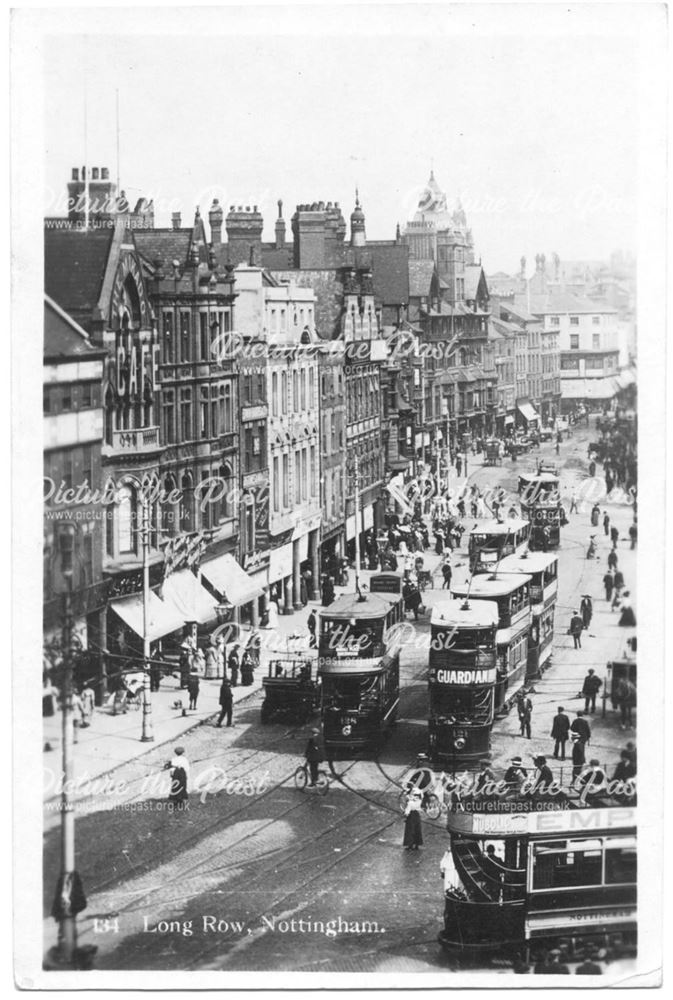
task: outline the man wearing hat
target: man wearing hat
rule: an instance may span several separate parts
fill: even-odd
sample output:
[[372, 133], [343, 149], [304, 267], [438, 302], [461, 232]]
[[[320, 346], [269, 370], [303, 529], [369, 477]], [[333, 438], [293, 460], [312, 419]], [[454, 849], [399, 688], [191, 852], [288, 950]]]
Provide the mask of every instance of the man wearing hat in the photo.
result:
[[551, 770], [547, 765], [545, 756], [540, 755], [533, 758], [536, 770], [533, 787], [531, 793], [534, 795], [543, 795], [548, 794], [554, 779]]
[[574, 610], [570, 621], [569, 632], [572, 636], [574, 641], [574, 648], [576, 649], [581, 648], [581, 634], [584, 627], [584, 623], [582, 617], [579, 615], [577, 610]]
[[570, 721], [568, 717], [564, 712], [563, 706], [557, 707], [557, 715], [554, 717], [552, 725], [551, 736], [555, 741], [553, 757], [558, 758], [560, 749], [561, 755], [561, 759], [565, 760], [566, 753], [565, 749], [570, 729]]
[[575, 974], [580, 975], [602, 975], [602, 967], [597, 963], [598, 951], [593, 947], [589, 947], [585, 953], [584, 961], [576, 967]]
[[522, 765], [522, 759], [519, 755], [511, 759], [510, 765], [505, 772], [504, 779], [508, 790], [515, 794], [519, 794], [527, 777], [527, 771]]
[[490, 760], [485, 758], [479, 761], [480, 771], [476, 778], [474, 787], [475, 795], [481, 795], [485, 794], [488, 785], [493, 785], [497, 782], [495, 775], [491, 768]]
[[595, 713], [596, 701], [596, 697], [602, 685], [602, 682], [593, 669], [589, 669], [588, 673], [583, 682], [582, 693], [585, 699], [585, 712]]
[[601, 795], [605, 791], [607, 782], [607, 777], [597, 758], [592, 758], [589, 763], [589, 768], [581, 774], [578, 782], [581, 798], [589, 800]]
[[308, 764], [310, 772], [310, 785], [315, 787], [318, 777], [319, 764], [323, 761], [322, 753], [318, 743], [318, 738], [321, 732], [317, 729], [313, 729], [307, 743], [305, 754], [305, 759]]

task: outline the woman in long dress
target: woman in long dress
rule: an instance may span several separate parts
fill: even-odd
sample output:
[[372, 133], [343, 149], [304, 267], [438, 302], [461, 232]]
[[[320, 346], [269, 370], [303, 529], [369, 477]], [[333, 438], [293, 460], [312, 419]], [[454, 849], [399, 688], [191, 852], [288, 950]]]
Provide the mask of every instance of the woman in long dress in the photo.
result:
[[409, 796], [409, 800], [405, 809], [405, 824], [403, 846], [408, 850], [417, 850], [423, 843], [420, 812], [422, 804], [422, 793], [418, 790], [413, 790]]
[[621, 615], [618, 623], [620, 626], [635, 627], [636, 625], [636, 618], [631, 604], [629, 591], [625, 591], [621, 600]]

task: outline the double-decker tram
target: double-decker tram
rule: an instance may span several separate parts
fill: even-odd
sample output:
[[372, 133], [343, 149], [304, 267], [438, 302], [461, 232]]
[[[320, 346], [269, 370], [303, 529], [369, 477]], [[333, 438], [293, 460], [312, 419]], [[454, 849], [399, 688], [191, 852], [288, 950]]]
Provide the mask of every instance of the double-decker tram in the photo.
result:
[[499, 565], [498, 570], [499, 574], [524, 574], [530, 576], [531, 623], [529, 632], [527, 662], [527, 680], [539, 679], [549, 663], [552, 653], [554, 617], [558, 591], [558, 557], [550, 553], [532, 552], [505, 557]]
[[471, 573], [484, 573], [493, 571], [499, 560], [505, 556], [525, 551], [528, 547], [530, 531], [530, 521], [521, 518], [511, 517], [501, 521], [494, 519], [480, 519], [474, 522], [468, 538], [468, 547], [469, 567]]
[[329, 607], [319, 611], [318, 674], [322, 683], [322, 697], [321, 712], [325, 745], [328, 750], [358, 749], [373, 743], [382, 732], [395, 721], [399, 700], [399, 648], [387, 642], [389, 630], [403, 619], [403, 598], [394, 594], [384, 592], [369, 595], [363, 599], [354, 594], [340, 596]]
[[451, 592], [454, 598], [469, 598], [470, 603], [495, 602], [498, 608], [498, 629], [496, 633], [496, 680], [494, 694], [494, 710], [496, 714], [506, 709], [516, 693], [526, 681], [528, 641], [531, 622], [530, 585], [532, 577], [527, 574], [503, 574], [499, 572], [488, 575], [476, 575], [468, 582], [461, 585], [452, 585]]
[[554, 809], [503, 812], [449, 811], [447, 826], [451, 840], [442, 864], [444, 872], [444, 925], [438, 939], [445, 949], [475, 955], [490, 951], [531, 952], [545, 948], [562, 938], [574, 947], [583, 941], [605, 942], [613, 934], [635, 945], [637, 908], [636, 808], [626, 805], [605, 804], [599, 808], [568, 798]]
[[431, 641], [429, 659], [429, 743], [428, 754], [431, 764], [454, 771], [458, 763], [474, 762], [488, 753], [491, 728], [494, 720], [494, 697], [496, 678], [496, 635], [499, 619], [497, 603], [484, 601], [449, 600], [434, 607], [431, 619]]
[[546, 550], [559, 547], [560, 541], [561, 514], [560, 481], [557, 475], [547, 472], [540, 472], [536, 474], [522, 474], [519, 478], [519, 490], [522, 511], [530, 522], [530, 550]]

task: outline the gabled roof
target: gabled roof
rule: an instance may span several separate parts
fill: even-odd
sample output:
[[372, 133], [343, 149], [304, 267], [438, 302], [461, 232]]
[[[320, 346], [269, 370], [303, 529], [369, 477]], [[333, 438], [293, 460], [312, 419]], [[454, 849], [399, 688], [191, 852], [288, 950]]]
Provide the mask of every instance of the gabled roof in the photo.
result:
[[422, 298], [431, 296], [431, 286], [435, 269], [434, 261], [430, 260], [409, 260], [408, 264], [409, 284], [409, 293], [410, 297]]
[[367, 250], [371, 253], [374, 296], [385, 305], [400, 305], [408, 302], [409, 292], [408, 246], [404, 244], [376, 245], [367, 244]]
[[82, 357], [92, 358], [101, 357], [106, 357], [107, 353], [105, 349], [96, 347], [92, 345], [85, 330], [56, 303], [52, 299], [45, 295], [44, 300], [44, 330], [43, 353], [45, 362], [54, 362], [78, 359]]
[[465, 279], [464, 298], [468, 301], [473, 301], [478, 298], [479, 288], [482, 279], [484, 283], [484, 292], [487, 293], [486, 281], [483, 269], [480, 264], [469, 264], [465, 266]]
[[192, 230], [188, 228], [177, 229], [167, 228], [166, 229], [138, 230], [134, 231], [134, 238], [137, 249], [143, 258], [151, 264], [159, 258], [165, 266], [170, 266], [173, 260], [177, 260], [182, 266], [186, 262], [189, 253]]
[[44, 286], [46, 295], [70, 313], [89, 314], [98, 305], [114, 232], [113, 227], [85, 231], [78, 229], [64, 230], [44, 229], [45, 249], [45, 265]]

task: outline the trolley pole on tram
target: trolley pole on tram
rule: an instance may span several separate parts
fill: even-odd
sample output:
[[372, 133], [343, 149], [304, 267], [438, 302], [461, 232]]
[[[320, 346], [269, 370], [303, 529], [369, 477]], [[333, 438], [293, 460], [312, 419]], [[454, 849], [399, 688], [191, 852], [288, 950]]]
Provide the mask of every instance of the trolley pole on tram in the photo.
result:
[[141, 742], [147, 742], [154, 741], [152, 721], [151, 690], [150, 685], [150, 642], [148, 633], [149, 625], [149, 548], [150, 516], [149, 499], [143, 491], [141, 511], [142, 519], [140, 530], [142, 546], [143, 600], [143, 685]]

